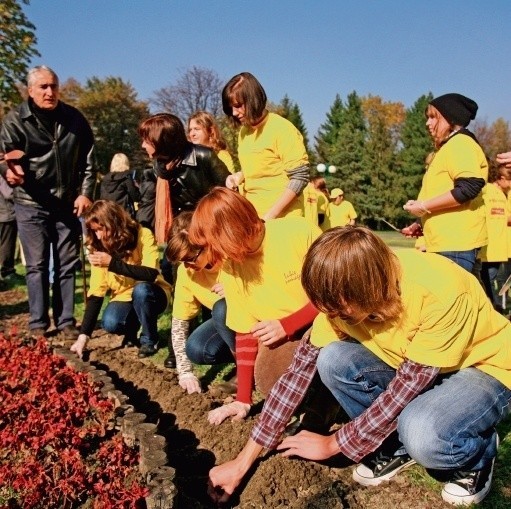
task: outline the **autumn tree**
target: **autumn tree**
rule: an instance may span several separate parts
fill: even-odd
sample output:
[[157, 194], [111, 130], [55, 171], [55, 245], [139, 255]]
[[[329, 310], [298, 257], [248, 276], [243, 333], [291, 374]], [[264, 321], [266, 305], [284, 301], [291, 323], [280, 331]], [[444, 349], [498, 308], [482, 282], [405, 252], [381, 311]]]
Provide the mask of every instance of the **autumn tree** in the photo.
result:
[[175, 83], [169, 85], [156, 91], [154, 97], [150, 101], [153, 106], [159, 111], [171, 113], [177, 115], [185, 123], [192, 114], [198, 111], [206, 111], [218, 118], [222, 112], [221, 93], [223, 86], [223, 82], [215, 71], [200, 67], [194, 66], [181, 72]]
[[36, 46], [35, 26], [28, 20], [22, 9], [22, 4], [28, 5], [30, 0], [21, 0], [21, 3], [16, 0], [1, 0], [0, 5], [0, 105], [4, 111], [22, 101], [20, 89], [20, 83], [25, 82], [31, 58], [39, 55]]
[[357, 204], [359, 216], [365, 223], [375, 228], [380, 226], [379, 218], [383, 217], [393, 221], [396, 216], [395, 212], [401, 205], [395, 191], [400, 183], [400, 176], [397, 170], [396, 159], [397, 149], [401, 127], [405, 116], [405, 109], [403, 104], [399, 102], [385, 102], [380, 96], [369, 96], [362, 99], [362, 109], [365, 117], [367, 133], [365, 144], [363, 173], [367, 176], [362, 180], [359, 191], [365, 195], [364, 200]]
[[103, 173], [108, 172], [111, 160], [115, 153], [122, 152], [126, 154], [130, 160], [132, 169], [143, 168], [147, 162], [147, 156], [141, 147], [141, 143], [137, 131], [139, 123], [148, 116], [149, 112], [147, 103], [137, 99], [137, 93], [129, 82], [125, 82], [119, 77], [108, 77], [104, 79], [92, 76], [83, 87], [74, 79], [69, 80], [61, 86], [62, 99], [77, 107], [86, 117], [90, 123], [94, 133], [96, 158], [99, 170]]
[[485, 153], [489, 159], [494, 159], [497, 154], [503, 152], [507, 152], [511, 146], [511, 133], [509, 123], [500, 117], [490, 125], [484, 120], [476, 120], [473, 125], [469, 127], [474, 133], [478, 141], [481, 145]]

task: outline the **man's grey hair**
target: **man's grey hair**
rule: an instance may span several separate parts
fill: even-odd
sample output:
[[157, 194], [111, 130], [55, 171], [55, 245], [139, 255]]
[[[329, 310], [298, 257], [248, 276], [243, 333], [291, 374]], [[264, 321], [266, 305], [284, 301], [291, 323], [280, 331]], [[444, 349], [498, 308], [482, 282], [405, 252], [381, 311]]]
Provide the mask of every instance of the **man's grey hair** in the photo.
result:
[[29, 70], [27, 74], [27, 86], [29, 86], [30, 87], [33, 83], [35, 79], [35, 75], [40, 72], [43, 71], [50, 73], [57, 83], [58, 86], [59, 82], [59, 79], [57, 74], [49, 67], [45, 65], [39, 65], [41, 66], [36, 66]]

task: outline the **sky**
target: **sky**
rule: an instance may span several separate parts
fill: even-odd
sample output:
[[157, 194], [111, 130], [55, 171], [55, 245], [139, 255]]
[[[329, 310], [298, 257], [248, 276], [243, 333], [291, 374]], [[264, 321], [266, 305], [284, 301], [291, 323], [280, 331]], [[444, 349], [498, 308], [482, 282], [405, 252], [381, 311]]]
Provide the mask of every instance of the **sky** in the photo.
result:
[[141, 100], [150, 100], [156, 91], [174, 83], [182, 73], [193, 66], [214, 70], [224, 83], [241, 71], [249, 71], [257, 77], [265, 89], [270, 101], [277, 103], [286, 95], [299, 106], [310, 138], [314, 136], [324, 122], [337, 93], [344, 102], [353, 90], [360, 96], [377, 95], [385, 101], [402, 102], [408, 109], [422, 95], [432, 91], [434, 96], [456, 91], [475, 100], [479, 106], [477, 118], [490, 123], [500, 117], [511, 122], [511, 0], [146, 0], [32, 0], [23, 10], [36, 28], [37, 48], [42, 56], [32, 59], [32, 65], [47, 64], [56, 71], [62, 82], [71, 77], [84, 84], [89, 77], [117, 76], [131, 83]]

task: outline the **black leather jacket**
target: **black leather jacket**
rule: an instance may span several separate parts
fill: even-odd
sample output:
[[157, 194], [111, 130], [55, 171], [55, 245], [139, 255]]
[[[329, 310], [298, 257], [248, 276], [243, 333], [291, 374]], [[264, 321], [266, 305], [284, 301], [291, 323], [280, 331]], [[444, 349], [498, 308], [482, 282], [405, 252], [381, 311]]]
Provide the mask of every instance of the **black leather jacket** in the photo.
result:
[[171, 196], [172, 211], [174, 216], [183, 211], [194, 210], [199, 200], [209, 192], [214, 186], [225, 186], [225, 180], [230, 173], [225, 165], [212, 150], [207, 147], [190, 143], [186, 155], [178, 166], [170, 171], [165, 169], [165, 164], [159, 161], [155, 162], [155, 169], [156, 175], [169, 181]]
[[[96, 174], [93, 164], [93, 151], [94, 143], [92, 131], [86, 119], [76, 108], [61, 102], [57, 105], [55, 131], [51, 134], [33, 113], [28, 100], [13, 110], [5, 117], [0, 132], [0, 151], [5, 152], [16, 149], [24, 151], [26, 155], [21, 162], [25, 175], [25, 184], [14, 188], [14, 202], [29, 205], [39, 204], [52, 209], [57, 209], [72, 204], [78, 195], [85, 195], [92, 201], [96, 179]], [[8, 167], [4, 163], [0, 167], [0, 171], [4, 176]]]

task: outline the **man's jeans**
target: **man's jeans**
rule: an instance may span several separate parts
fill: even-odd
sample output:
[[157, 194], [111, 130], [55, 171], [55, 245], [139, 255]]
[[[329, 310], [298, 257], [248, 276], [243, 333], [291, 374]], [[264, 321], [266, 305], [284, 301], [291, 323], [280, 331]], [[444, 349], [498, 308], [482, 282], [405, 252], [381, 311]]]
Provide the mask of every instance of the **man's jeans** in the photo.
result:
[[123, 302], [113, 301], [108, 304], [103, 313], [102, 320], [102, 327], [108, 332], [118, 334], [124, 334], [128, 340], [135, 342], [138, 331], [141, 325], [140, 345], [147, 345], [156, 346], [158, 342], [158, 333], [157, 324], [158, 316], [167, 308], [167, 298], [164, 290], [155, 283], [145, 282], [140, 282], [135, 285], [132, 295], [132, 301], [128, 302]]
[[234, 362], [233, 353], [235, 349], [235, 333], [225, 325], [226, 315], [226, 308], [225, 299], [221, 299], [214, 304], [212, 311], [212, 318], [205, 321], [191, 333], [186, 343], [186, 353], [191, 362], [198, 364], [208, 364], [213, 365]]
[[49, 311], [50, 293], [49, 269], [50, 263], [50, 244], [53, 248], [54, 280], [52, 286], [52, 302], [53, 318], [56, 328], [61, 329], [67, 325], [74, 325], [75, 272], [79, 261], [79, 247], [80, 225], [78, 219], [73, 215], [71, 210], [67, 211], [50, 212], [36, 205], [35, 206], [14, 204], [18, 231], [26, 262], [26, 276], [30, 314], [29, 329], [42, 328], [47, 329], [50, 325]]
[[[510, 411], [511, 390], [492, 377], [475, 368], [467, 368], [459, 371], [439, 376], [435, 385], [412, 400], [399, 415], [397, 429], [399, 440], [404, 446], [408, 454], [420, 464], [428, 469], [449, 470], [467, 469], [478, 470], [487, 465], [496, 455], [496, 436], [495, 427]], [[318, 371], [322, 380], [352, 419], [359, 415], [372, 404], [386, 388], [395, 375], [395, 371], [358, 342], [349, 340], [333, 342], [322, 349], [318, 358]]]

